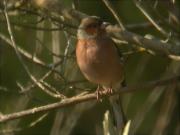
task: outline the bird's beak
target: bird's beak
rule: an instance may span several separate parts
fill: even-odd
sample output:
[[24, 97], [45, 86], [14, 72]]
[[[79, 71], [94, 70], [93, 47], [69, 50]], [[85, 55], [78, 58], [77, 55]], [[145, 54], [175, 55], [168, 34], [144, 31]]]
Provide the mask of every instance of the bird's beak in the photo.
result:
[[101, 29], [104, 29], [105, 30], [108, 25], [109, 25], [111, 24], [107, 22], [103, 22], [101, 25]]

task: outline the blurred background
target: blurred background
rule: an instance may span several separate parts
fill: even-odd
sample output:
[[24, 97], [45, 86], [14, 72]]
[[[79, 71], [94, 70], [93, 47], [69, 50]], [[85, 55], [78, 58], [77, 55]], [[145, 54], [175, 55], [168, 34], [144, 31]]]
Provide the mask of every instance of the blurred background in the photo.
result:
[[[95, 15], [112, 24], [117, 24], [116, 20], [102, 0], [68, 0], [64, 1], [60, 0], [28, 0], [24, 2], [23, 0], [7, 0], [7, 7], [14, 38], [24, 63], [27, 67], [29, 71], [45, 88], [53, 90], [52, 93], [60, 93], [68, 97], [72, 97], [85, 91], [92, 92], [96, 90], [97, 86], [86, 81], [79, 70], [77, 66], [75, 57], [76, 33], [79, 21], [67, 18], [57, 12], [61, 9], [75, 9], [88, 15]], [[76, 105], [55, 110], [44, 113], [40, 113], [4, 123], [0, 123], [0, 135], [95, 135], [100, 135], [104, 134], [103, 124], [105, 111], [111, 108], [106, 98], [101, 102], [93, 101], [81, 103]], [[176, 82], [146, 90], [138, 90], [134, 92], [123, 94], [123, 107], [128, 118], [131, 122], [129, 134], [142, 135], [179, 135], [180, 133], [179, 87]], [[12, 45], [7, 26], [6, 19], [3, 12], [4, 7], [3, 0], [0, 3], [0, 114], [8, 114], [51, 103], [61, 100], [49, 95], [40, 88], [33, 82], [22, 64], [19, 60]], [[168, 36], [157, 30], [137, 6], [136, 0], [109, 0], [128, 31], [139, 34], [144, 37], [153, 38], [174, 44], [179, 43], [180, 35], [180, 11], [180, 0], [152, 0], [140, 1], [141, 5], [157, 23], [161, 27], [169, 34]], [[165, 56], [152, 51], [140, 48], [134, 44], [129, 44], [124, 41], [117, 41], [118, 48], [123, 54], [125, 61], [125, 77], [128, 85], [139, 84], [143, 84], [149, 81], [157, 80], [179, 74], [180, 72], [180, 62], [169, 58]]]

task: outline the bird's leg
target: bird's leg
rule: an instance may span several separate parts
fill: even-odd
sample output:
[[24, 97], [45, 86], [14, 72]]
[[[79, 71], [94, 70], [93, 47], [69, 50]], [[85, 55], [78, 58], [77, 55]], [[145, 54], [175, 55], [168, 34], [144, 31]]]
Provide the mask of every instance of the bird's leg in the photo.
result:
[[106, 93], [111, 94], [113, 93], [113, 91], [112, 87], [110, 87], [106, 89]]
[[96, 90], [96, 96], [97, 100], [101, 101], [100, 96], [101, 96], [103, 92], [101, 88], [100, 89], [100, 85], [99, 84]]
[[112, 94], [113, 92], [112, 86], [105, 88], [104, 91], [106, 94]]
[[102, 101], [101, 100], [100, 98], [102, 94], [112, 94], [113, 92], [113, 91], [112, 87], [105, 88], [101, 89], [99, 84], [96, 90], [96, 96], [97, 100], [98, 100]]

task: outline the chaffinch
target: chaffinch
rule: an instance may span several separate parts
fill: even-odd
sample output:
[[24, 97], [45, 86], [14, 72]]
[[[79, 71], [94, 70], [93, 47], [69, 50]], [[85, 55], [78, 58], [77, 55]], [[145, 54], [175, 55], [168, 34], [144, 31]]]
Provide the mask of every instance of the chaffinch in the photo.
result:
[[[123, 68], [123, 64], [122, 59], [119, 54], [114, 42], [113, 41], [107, 33], [105, 27], [106, 29], [106, 24], [97, 17], [92, 16], [82, 19], [82, 20], [78, 29], [77, 36], [78, 39], [76, 48], [76, 52], [77, 62], [79, 67], [85, 78], [91, 82], [102, 86], [104, 90], [108, 92], [112, 92], [112, 90], [119, 90], [124, 79]], [[116, 120], [115, 119], [118, 130], [122, 129], [124, 125], [124, 118], [121, 117], [125, 114], [123, 114], [120, 102], [119, 95], [115, 95], [110, 97], [110, 102], [112, 105]], [[99, 89], [97, 89], [97, 93], [99, 93]]]

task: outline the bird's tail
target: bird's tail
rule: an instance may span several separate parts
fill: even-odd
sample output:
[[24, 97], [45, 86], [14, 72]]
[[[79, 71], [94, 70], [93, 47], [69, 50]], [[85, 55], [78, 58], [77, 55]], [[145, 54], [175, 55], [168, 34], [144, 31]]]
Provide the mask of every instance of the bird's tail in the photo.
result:
[[[122, 133], [122, 132], [127, 121], [122, 105], [121, 99], [121, 95], [113, 95], [115, 96], [112, 96], [108, 99], [110, 100], [110, 104], [112, 107], [112, 116], [114, 120], [115, 126], [117, 129], [118, 133]], [[126, 85], [122, 84], [121, 83], [121, 87], [123, 87]]]
[[117, 127], [117, 131], [121, 133], [123, 130], [127, 120], [126, 119], [123, 109], [120, 97], [120, 95], [117, 95], [110, 97], [110, 103], [112, 107], [112, 114], [115, 124], [116, 129]]

